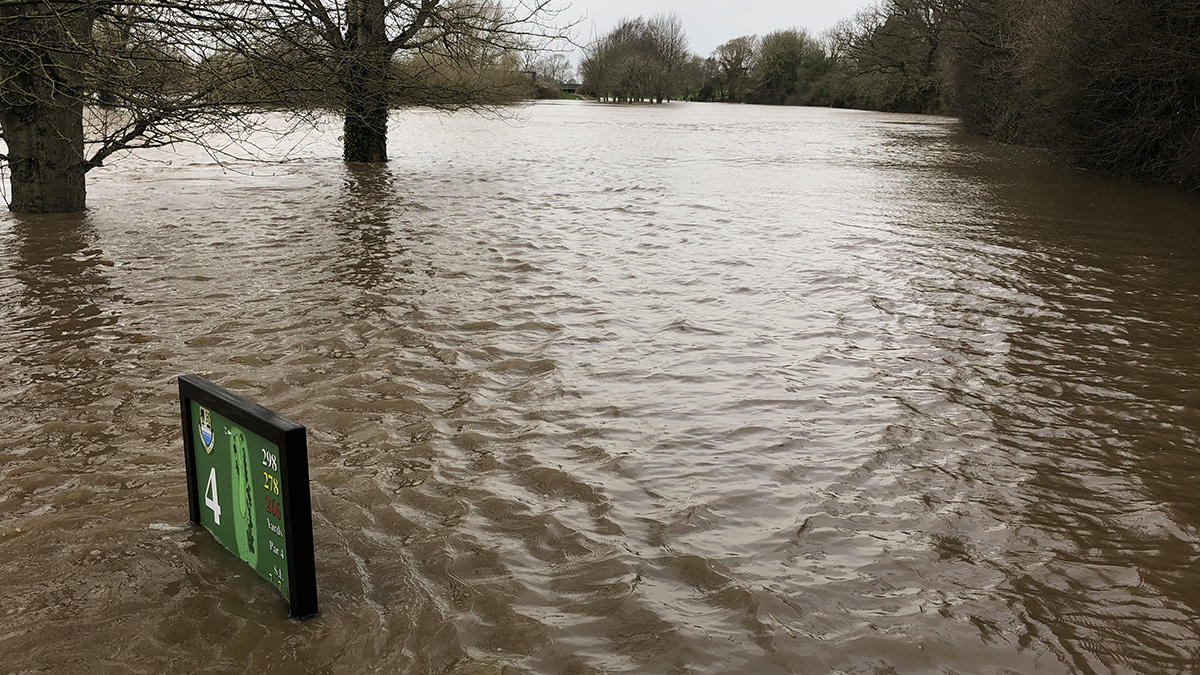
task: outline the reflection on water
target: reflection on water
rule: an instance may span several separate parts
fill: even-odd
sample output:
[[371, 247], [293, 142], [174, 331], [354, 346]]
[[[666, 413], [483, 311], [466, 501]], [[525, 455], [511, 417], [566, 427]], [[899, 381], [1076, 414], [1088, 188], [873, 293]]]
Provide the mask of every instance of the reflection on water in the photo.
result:
[[[332, 133], [288, 165], [217, 167], [196, 154], [129, 162], [97, 177], [86, 218], [0, 218], [0, 343], [0, 648], [12, 669], [480, 672], [1191, 672], [1200, 646], [1199, 500], [1200, 394], [1194, 376], [1200, 338], [1198, 199], [1068, 171], [1037, 154], [964, 137], [950, 120], [837, 111], [709, 105], [625, 107], [542, 104], [510, 122], [407, 112], [395, 121], [397, 159], [383, 168], [343, 165]], [[188, 527], [172, 377], [196, 371], [309, 425], [321, 616], [304, 624], [287, 621], [275, 593], [223, 553], [210, 536]]]
[[364, 290], [389, 288], [398, 276], [389, 263], [392, 251], [389, 246], [393, 224], [391, 220], [393, 214], [398, 211], [398, 187], [391, 171], [386, 165], [346, 165], [340, 198], [331, 216], [330, 224], [335, 234], [344, 241], [344, 250], [339, 253], [346, 266], [338, 276], [343, 282]]
[[[95, 398], [111, 374], [111, 358], [101, 343], [113, 340], [112, 329], [118, 324], [120, 296], [107, 281], [105, 270], [113, 265], [96, 245], [97, 232], [83, 216], [74, 215], [63, 217], [14, 217], [10, 235], [14, 262], [12, 279], [15, 301], [6, 313], [6, 322], [12, 331], [27, 338], [13, 343], [12, 364], [49, 395], [47, 402], [67, 409], [84, 404]], [[51, 352], [40, 347], [46, 344], [56, 345]]]

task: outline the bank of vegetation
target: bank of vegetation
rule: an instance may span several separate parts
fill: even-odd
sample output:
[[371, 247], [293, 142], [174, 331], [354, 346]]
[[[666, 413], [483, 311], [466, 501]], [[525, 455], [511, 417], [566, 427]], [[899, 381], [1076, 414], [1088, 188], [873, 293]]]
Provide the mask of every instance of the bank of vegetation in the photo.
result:
[[785, 29], [763, 35], [734, 37], [705, 57], [691, 54], [678, 20], [662, 17], [626, 20], [589, 47], [580, 67], [584, 93], [613, 101], [691, 100], [824, 106], [958, 115], [969, 130], [1003, 141], [1053, 148], [1079, 166], [1200, 191], [1200, 3], [1195, 0], [955, 0], [881, 0], [817, 37], [801, 29]]

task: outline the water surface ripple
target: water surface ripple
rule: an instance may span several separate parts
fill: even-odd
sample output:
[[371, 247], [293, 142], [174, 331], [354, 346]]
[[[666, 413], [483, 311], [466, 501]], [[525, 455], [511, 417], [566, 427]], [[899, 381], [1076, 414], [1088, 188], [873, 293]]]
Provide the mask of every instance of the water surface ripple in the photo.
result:
[[[200, 151], [130, 159], [96, 173], [86, 217], [0, 217], [0, 648], [7, 672], [406, 672], [1007, 673], [1192, 672], [1200, 654], [1200, 390], [1195, 375], [1200, 353], [1200, 200], [1072, 172], [1036, 154], [967, 138], [951, 120], [842, 111], [678, 104], [652, 108], [544, 103], [505, 120], [407, 111], [394, 118], [391, 164], [352, 168], [338, 161], [336, 131], [311, 133], [288, 164], [215, 163]], [[187, 522], [174, 376], [197, 372], [308, 425], [321, 616], [305, 623], [287, 621], [276, 593]]]

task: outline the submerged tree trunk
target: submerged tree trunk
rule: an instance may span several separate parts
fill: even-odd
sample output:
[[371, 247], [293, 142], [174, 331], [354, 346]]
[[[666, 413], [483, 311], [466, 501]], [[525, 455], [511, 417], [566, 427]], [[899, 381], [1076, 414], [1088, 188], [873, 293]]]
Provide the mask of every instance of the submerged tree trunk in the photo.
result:
[[84, 9], [46, 4], [34, 10], [18, 3], [21, 13], [6, 7], [0, 13], [6, 35], [12, 45], [0, 53], [0, 124], [7, 150], [11, 188], [10, 209], [20, 212], [48, 213], [83, 211], [86, 199], [83, 120], [84, 66], [91, 40], [93, 18]]
[[383, 68], [373, 64], [355, 64], [351, 66], [352, 72], [349, 80], [348, 95], [344, 123], [343, 154], [346, 162], [387, 162], [387, 144], [388, 104], [385, 61]]
[[81, 103], [68, 101], [60, 105], [38, 104], [16, 108], [5, 108], [0, 117], [8, 150], [11, 190], [10, 210], [20, 212], [43, 213], [84, 211], [86, 199], [85, 166], [82, 115]]
[[345, 85], [346, 104], [344, 124], [343, 153], [346, 162], [387, 162], [386, 139], [389, 107], [388, 86], [388, 75], [391, 52], [387, 43], [385, 19], [386, 13], [384, 0], [356, 0], [349, 4], [351, 19], [348, 32], [351, 54]]

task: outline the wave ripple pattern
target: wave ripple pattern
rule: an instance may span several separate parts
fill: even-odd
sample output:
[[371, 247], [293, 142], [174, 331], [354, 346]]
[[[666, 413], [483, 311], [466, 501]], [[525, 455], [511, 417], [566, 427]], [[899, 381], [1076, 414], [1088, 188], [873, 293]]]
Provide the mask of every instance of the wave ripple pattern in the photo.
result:
[[[1034, 153], [967, 138], [950, 119], [839, 111], [689, 104], [642, 107], [566, 103], [533, 105], [503, 119], [406, 111], [393, 115], [390, 164], [373, 168], [340, 163], [336, 124], [309, 133], [286, 163], [215, 162], [199, 150], [132, 158], [93, 173], [90, 213], [77, 217], [0, 217], [0, 649], [7, 671], [547, 673], [997, 673], [1192, 672], [1200, 652], [1200, 453], [1199, 199], [1079, 174]], [[287, 621], [274, 590], [188, 525], [174, 376], [196, 372], [308, 425], [321, 616], [305, 623]]]

